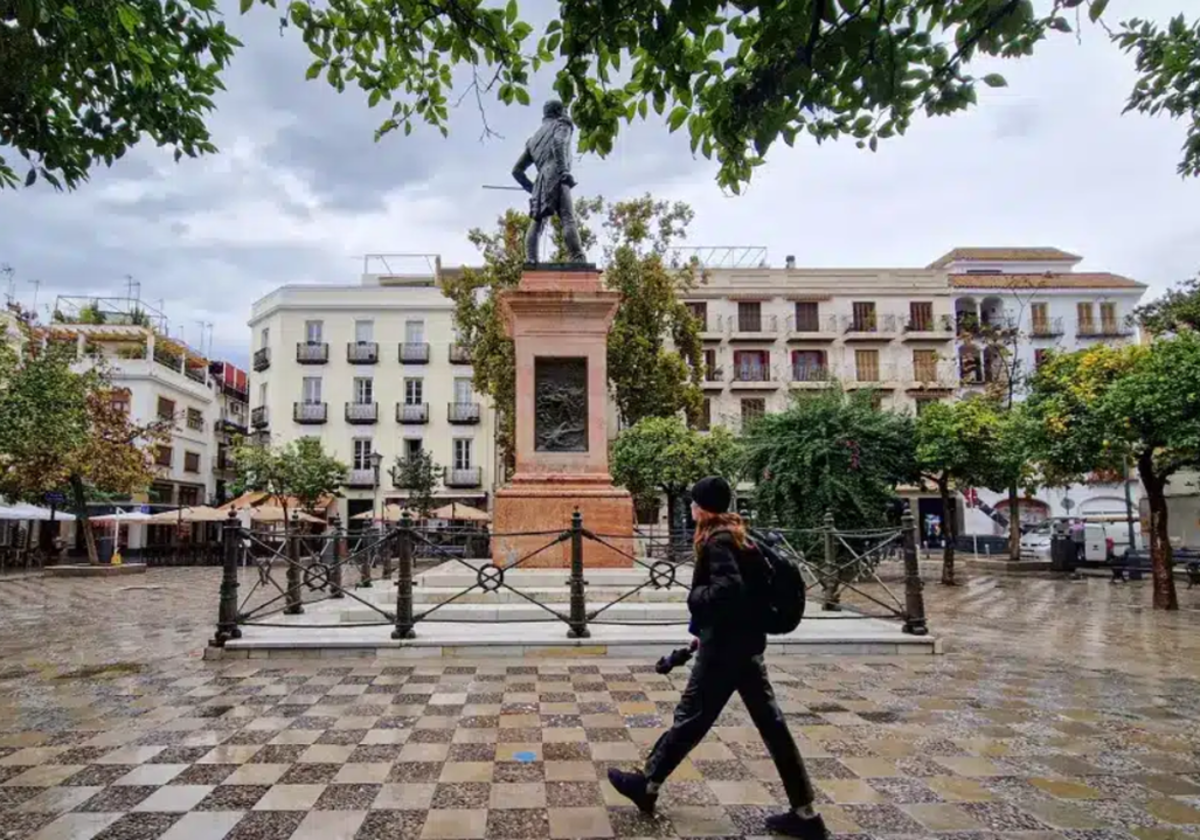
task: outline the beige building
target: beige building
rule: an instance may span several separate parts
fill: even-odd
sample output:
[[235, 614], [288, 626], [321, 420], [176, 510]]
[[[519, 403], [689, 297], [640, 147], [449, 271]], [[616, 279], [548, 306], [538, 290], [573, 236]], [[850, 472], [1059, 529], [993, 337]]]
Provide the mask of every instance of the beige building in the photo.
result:
[[492, 415], [473, 388], [470, 355], [456, 342], [452, 303], [437, 287], [438, 260], [430, 256], [428, 273], [409, 274], [391, 273], [381, 263], [354, 285], [283, 286], [254, 303], [249, 324], [254, 338], [250, 389], [251, 427], [279, 444], [309, 435], [351, 467], [340, 515], [352, 517], [384, 502], [405, 499], [409, 491], [390, 473], [398, 460], [425, 449], [446, 472], [437, 497], [486, 507], [493, 484], [495, 453]]

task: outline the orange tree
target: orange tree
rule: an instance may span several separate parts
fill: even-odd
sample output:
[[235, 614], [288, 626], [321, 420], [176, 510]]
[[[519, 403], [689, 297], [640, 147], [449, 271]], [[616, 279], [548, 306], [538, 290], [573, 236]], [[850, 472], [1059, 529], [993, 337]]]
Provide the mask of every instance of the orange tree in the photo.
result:
[[20, 352], [10, 344], [0, 344], [0, 490], [6, 497], [39, 500], [46, 491], [69, 489], [71, 506], [84, 533], [90, 563], [99, 562], [93, 533], [87, 523], [87, 501], [90, 495], [125, 495], [146, 489], [154, 478], [153, 451], [170, 439], [170, 420], [138, 425], [114, 399], [114, 389], [106, 373], [100, 366], [81, 371], [74, 370], [75, 346], [43, 341], [28, 324], [23, 324]]
[[1150, 509], [1150, 537], [1155, 609], [1179, 609], [1173, 578], [1165, 489], [1168, 479], [1179, 470], [1200, 463], [1200, 334], [1185, 328], [1174, 337], [1157, 340], [1151, 345], [1116, 347], [1100, 345], [1071, 354], [1050, 356], [1033, 377], [1026, 407], [1032, 419], [1030, 439], [1034, 456], [1052, 484], [1063, 484], [1100, 469], [1121, 469], [1126, 458], [1136, 465]]

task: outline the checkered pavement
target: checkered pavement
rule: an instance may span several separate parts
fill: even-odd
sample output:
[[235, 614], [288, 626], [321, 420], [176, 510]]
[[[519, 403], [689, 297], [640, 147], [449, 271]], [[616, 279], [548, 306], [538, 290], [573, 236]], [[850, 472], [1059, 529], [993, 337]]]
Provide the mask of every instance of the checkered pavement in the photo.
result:
[[[483, 663], [469, 666], [441, 660], [406, 665], [249, 662], [216, 665], [177, 660], [159, 665], [55, 673], [0, 665], [0, 837], [4, 840], [339, 840], [447, 840], [528, 838], [759, 837], [765, 817], [787, 801], [768, 755], [739, 701], [730, 705], [711, 734], [663, 788], [657, 817], [642, 816], [603, 781], [608, 766], [636, 766], [669, 719], [687, 670], [660, 677], [647, 663]], [[955, 840], [1165, 840], [1200, 836], [1200, 700], [1195, 679], [1146, 678], [960, 653], [954, 661], [776, 660], [771, 667], [778, 694], [819, 790], [820, 809], [839, 836]]]

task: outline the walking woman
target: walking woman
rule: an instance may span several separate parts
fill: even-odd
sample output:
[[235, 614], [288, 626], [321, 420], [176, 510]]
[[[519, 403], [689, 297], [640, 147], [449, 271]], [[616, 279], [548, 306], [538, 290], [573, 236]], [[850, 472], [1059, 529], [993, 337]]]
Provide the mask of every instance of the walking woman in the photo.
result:
[[695, 523], [696, 564], [688, 604], [697, 655], [688, 684], [675, 711], [673, 726], [658, 739], [641, 773], [610, 769], [608, 777], [614, 788], [648, 814], [654, 811], [660, 786], [709, 731], [736, 690], [769, 750], [785, 787], [792, 810], [767, 818], [766, 829], [773, 834], [812, 840], [824, 840], [829, 836], [822, 818], [813, 811], [814, 791], [801, 757], [774, 696], [763, 659], [767, 638], [760, 619], [768, 580], [765, 560], [756, 552], [746, 550], [746, 532], [740, 516], [729, 511], [732, 495], [728, 482], [719, 477], [708, 477], [696, 483], [692, 490], [692, 512]]

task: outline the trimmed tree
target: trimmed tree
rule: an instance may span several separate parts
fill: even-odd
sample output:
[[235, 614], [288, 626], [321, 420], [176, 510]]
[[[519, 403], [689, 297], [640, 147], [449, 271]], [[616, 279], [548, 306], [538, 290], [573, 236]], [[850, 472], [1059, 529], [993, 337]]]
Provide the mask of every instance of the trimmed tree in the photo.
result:
[[23, 342], [20, 354], [8, 343], [0, 343], [0, 492], [9, 497], [39, 501], [46, 492], [68, 488], [71, 508], [83, 533], [90, 563], [99, 563], [95, 538], [88, 521], [87, 501], [92, 495], [123, 496], [145, 490], [154, 479], [153, 453], [170, 439], [172, 421], [159, 421], [136, 425], [114, 399], [116, 394], [103, 368], [95, 367], [81, 372], [72, 369], [76, 358], [74, 344], [42, 342], [26, 321], [22, 323]]
[[319, 438], [302, 437], [280, 447], [238, 440], [232, 450], [233, 467], [236, 473], [233, 489], [235, 496], [247, 492], [262, 492], [268, 494], [285, 511], [285, 520], [290, 524], [288, 517], [288, 500], [294, 498], [302, 511], [312, 512], [323, 497], [339, 497], [348, 472], [347, 465], [325, 451]]
[[629, 490], [640, 510], [659, 505], [660, 493], [666, 497], [669, 530], [676, 534], [682, 531], [682, 509], [679, 502], [696, 481], [710, 475], [720, 475], [736, 487], [741, 455], [740, 446], [730, 431], [719, 425], [706, 434], [690, 428], [677, 417], [647, 417], [621, 432], [612, 443], [610, 466], [615, 483]]
[[1146, 330], [1153, 335], [1162, 335], [1176, 333], [1183, 329], [1200, 330], [1200, 276], [1182, 282], [1178, 287], [1169, 289], [1159, 298], [1138, 308], [1135, 312], [1135, 316]]
[[1136, 465], [1150, 509], [1150, 547], [1154, 590], [1153, 604], [1156, 609], [1176, 610], [1178, 605], [1173, 577], [1165, 489], [1168, 479], [1179, 470], [1200, 464], [1200, 416], [1195, 409], [1200, 402], [1200, 334], [1185, 329], [1173, 338], [1160, 339], [1149, 345], [1114, 347], [1100, 345], [1075, 353], [1051, 356], [1034, 375], [1027, 407], [1035, 422], [1030, 434], [1038, 459], [1053, 483], [1065, 483], [1098, 469], [1120, 470], [1126, 458]]
[[396, 458], [395, 465], [391, 471], [397, 485], [408, 490], [408, 505], [416, 510], [422, 518], [427, 518], [433, 509], [434, 493], [444, 474], [444, 468], [435, 462], [431, 453], [422, 448], [409, 456]]

